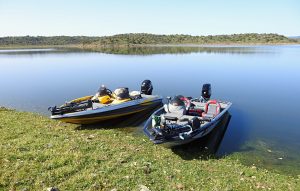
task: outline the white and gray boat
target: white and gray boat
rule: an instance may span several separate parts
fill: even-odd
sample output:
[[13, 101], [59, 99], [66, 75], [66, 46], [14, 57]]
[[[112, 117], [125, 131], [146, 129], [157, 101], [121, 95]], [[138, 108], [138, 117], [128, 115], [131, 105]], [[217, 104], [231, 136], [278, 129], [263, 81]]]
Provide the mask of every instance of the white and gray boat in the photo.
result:
[[232, 104], [231, 102], [210, 99], [211, 95], [211, 84], [204, 84], [202, 90], [202, 97], [194, 99], [190, 97], [176, 96], [172, 98], [168, 97], [168, 103], [153, 113], [151, 117], [147, 120], [144, 126], [144, 132], [154, 144], [162, 144], [168, 147], [171, 147], [188, 143], [201, 138], [209, 134], [217, 125], [222, 119], [228, 111]]

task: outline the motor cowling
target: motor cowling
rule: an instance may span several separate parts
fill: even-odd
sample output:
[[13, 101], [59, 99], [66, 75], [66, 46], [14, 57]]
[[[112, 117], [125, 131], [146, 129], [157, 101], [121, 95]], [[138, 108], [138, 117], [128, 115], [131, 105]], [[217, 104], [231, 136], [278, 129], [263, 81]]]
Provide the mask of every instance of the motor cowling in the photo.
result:
[[152, 95], [153, 85], [152, 87], [152, 82], [149, 80], [144, 80], [141, 85], [141, 93], [147, 95]]
[[203, 84], [201, 95], [206, 101], [210, 99], [211, 95], [211, 84], [210, 84], [206, 83], [208, 84]]

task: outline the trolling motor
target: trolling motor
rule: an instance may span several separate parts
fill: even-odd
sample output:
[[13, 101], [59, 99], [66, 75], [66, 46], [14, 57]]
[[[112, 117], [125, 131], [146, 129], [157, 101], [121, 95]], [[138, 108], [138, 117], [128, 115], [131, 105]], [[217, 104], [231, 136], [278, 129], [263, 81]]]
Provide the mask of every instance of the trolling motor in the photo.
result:
[[61, 115], [67, 113], [78, 111], [85, 110], [92, 107], [92, 100], [89, 100], [78, 103], [68, 103], [63, 106], [59, 107], [53, 106], [55, 107], [49, 107], [48, 109], [52, 114], [53, 115]]
[[206, 83], [208, 84], [203, 84], [201, 95], [201, 99], [202, 98], [204, 102], [206, 102], [210, 99], [211, 95], [211, 84]]
[[144, 80], [141, 85], [141, 93], [147, 95], [152, 95], [153, 85], [152, 87], [152, 82], [149, 80]]

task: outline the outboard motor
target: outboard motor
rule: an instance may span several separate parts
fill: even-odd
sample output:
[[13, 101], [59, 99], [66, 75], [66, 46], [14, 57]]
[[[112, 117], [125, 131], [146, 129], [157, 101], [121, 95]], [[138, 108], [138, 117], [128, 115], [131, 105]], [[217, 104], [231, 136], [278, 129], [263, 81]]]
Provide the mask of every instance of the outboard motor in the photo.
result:
[[207, 101], [210, 99], [211, 95], [211, 84], [203, 84], [202, 90], [202, 94], [201, 95], [204, 100]]
[[141, 85], [141, 93], [147, 95], [152, 95], [153, 85], [152, 87], [152, 82], [149, 80], [144, 80]]

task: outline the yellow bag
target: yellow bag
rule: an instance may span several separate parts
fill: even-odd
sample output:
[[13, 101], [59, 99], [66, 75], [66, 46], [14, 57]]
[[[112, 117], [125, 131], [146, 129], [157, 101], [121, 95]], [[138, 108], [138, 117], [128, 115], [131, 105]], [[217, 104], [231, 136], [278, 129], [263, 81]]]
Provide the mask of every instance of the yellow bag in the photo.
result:
[[99, 102], [103, 104], [107, 104], [111, 102], [112, 101], [109, 95], [104, 95], [106, 96], [99, 96], [98, 98]]

